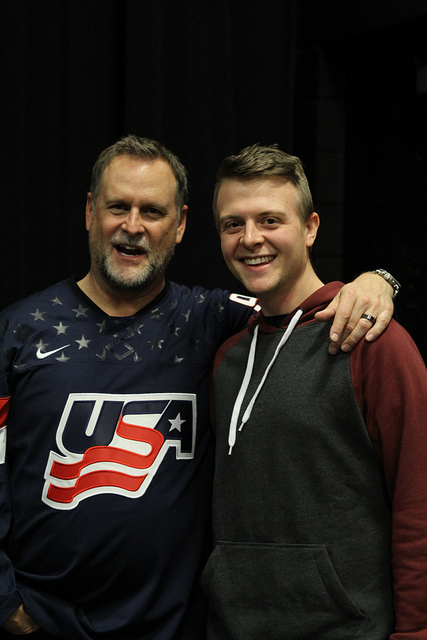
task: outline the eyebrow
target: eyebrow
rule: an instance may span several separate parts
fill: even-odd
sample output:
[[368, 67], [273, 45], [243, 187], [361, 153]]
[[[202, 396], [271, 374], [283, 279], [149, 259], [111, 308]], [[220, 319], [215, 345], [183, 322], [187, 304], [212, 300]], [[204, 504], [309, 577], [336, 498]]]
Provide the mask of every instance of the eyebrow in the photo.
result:
[[[137, 207], [141, 210], [148, 208], [154, 208], [166, 213], [168, 209], [168, 205], [159, 202], [153, 199], [148, 199], [143, 201], [141, 206]], [[113, 205], [123, 205], [130, 206], [130, 200], [125, 196], [118, 196], [116, 197], [111, 197], [105, 198], [104, 203], [105, 207], [109, 207]]]
[[[256, 217], [261, 217], [266, 215], [270, 215], [283, 216], [287, 217], [289, 214], [287, 211], [274, 209], [266, 209], [255, 214]], [[225, 221], [233, 219], [238, 219], [242, 218], [245, 214], [236, 213], [232, 214], [228, 214], [224, 216], [219, 215], [219, 222]]]

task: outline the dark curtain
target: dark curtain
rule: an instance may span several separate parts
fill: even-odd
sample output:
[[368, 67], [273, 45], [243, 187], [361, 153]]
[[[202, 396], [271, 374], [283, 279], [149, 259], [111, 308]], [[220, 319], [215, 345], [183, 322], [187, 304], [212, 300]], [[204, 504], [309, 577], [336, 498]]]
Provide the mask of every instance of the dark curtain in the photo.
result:
[[375, 255], [378, 263], [385, 264], [404, 284], [398, 300], [397, 317], [415, 339], [427, 363], [427, 337], [424, 330], [427, 311], [424, 256], [425, 249], [427, 186], [427, 128], [426, 124], [427, 102], [427, 16], [422, 16], [400, 28], [392, 27], [379, 34], [371, 34], [365, 38], [363, 50], [346, 49], [345, 56], [349, 79], [347, 83], [347, 143], [349, 149], [346, 186], [347, 198], [347, 214], [344, 225], [345, 237], [345, 250], [349, 264], [360, 269], [370, 256]]
[[224, 267], [211, 217], [211, 197], [218, 161], [227, 154], [253, 142], [276, 143], [304, 161], [322, 223], [314, 254], [315, 266], [322, 280], [351, 279], [363, 270], [384, 266], [401, 279], [404, 288], [398, 302], [398, 316], [427, 356], [427, 340], [423, 330], [425, 313], [423, 263], [426, 151], [427, 48], [425, 44], [427, 0], [360, 0], [355, 5], [336, 0], [181, 0], [16, 0], [0, 4], [1, 142], [1, 262], [0, 307], [72, 273], [82, 277], [89, 267], [84, 212], [91, 168], [99, 152], [122, 135], [133, 133], [159, 139], [179, 155], [190, 173], [190, 214], [186, 234], [168, 273], [176, 282], [241, 289]]
[[277, 143], [290, 150], [292, 143], [293, 61], [296, 13], [293, 0], [270, 1], [263, 4], [232, 0], [169, 2], [165, 0], [18, 0], [0, 5], [1, 86], [1, 183], [2, 187], [0, 307], [72, 273], [83, 276], [89, 266], [83, 213], [92, 164], [100, 151], [122, 135], [132, 133], [159, 139], [179, 155], [190, 173], [190, 216], [188, 230], [170, 269], [170, 276], [177, 281], [208, 286], [231, 286], [211, 220], [211, 197], [217, 163], [223, 156], [253, 142]]
[[[327, 254], [335, 257], [337, 244], [341, 243], [342, 277], [346, 282], [362, 271], [380, 266], [392, 272], [404, 285], [396, 301], [396, 317], [411, 334], [427, 362], [427, 337], [424, 329], [427, 306], [425, 294], [424, 251], [427, 176], [427, 1], [365, 0], [350, 4], [337, 0], [321, 3], [316, 0], [304, 0], [299, 33], [300, 71], [296, 74], [301, 89], [296, 88], [299, 115], [304, 110], [305, 118], [295, 118], [294, 139], [298, 154], [310, 163], [309, 174], [322, 221], [336, 230], [335, 238], [328, 236]], [[331, 220], [334, 209], [338, 215]]]

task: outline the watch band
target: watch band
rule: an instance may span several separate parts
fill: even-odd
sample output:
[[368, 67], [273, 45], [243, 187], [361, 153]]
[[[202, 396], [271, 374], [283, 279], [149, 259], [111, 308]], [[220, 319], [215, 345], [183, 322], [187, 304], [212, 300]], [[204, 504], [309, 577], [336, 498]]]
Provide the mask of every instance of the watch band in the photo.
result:
[[394, 291], [393, 296], [393, 300], [397, 295], [398, 293], [401, 288], [401, 285], [390, 273], [383, 269], [377, 269], [370, 272], [374, 273], [384, 278], [392, 287]]

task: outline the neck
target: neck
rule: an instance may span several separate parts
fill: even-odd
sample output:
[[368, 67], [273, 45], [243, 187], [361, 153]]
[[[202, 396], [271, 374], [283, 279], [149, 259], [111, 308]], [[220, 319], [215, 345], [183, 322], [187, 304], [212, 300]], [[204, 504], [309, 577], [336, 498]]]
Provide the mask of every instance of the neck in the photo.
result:
[[317, 290], [325, 285], [312, 270], [303, 281], [300, 281], [293, 286], [286, 290], [286, 292], [281, 291], [273, 292], [265, 296], [259, 295], [258, 298], [259, 303], [265, 316], [270, 316], [285, 315], [295, 310], [305, 300]]
[[153, 299], [161, 292], [165, 285], [164, 277], [161, 281], [154, 284], [146, 290], [139, 292], [124, 290], [116, 290], [103, 283], [102, 286], [97, 280], [91, 270], [83, 279], [77, 282], [80, 289], [101, 309], [108, 315], [116, 317], [125, 317], [133, 315], [152, 302]]

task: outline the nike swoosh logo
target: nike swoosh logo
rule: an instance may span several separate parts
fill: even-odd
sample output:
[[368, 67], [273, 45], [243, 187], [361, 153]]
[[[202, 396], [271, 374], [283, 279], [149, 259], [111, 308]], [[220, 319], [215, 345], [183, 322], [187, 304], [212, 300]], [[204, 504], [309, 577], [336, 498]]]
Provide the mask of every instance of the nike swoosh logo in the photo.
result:
[[70, 344], [67, 344], [67, 345], [59, 347], [59, 348], [46, 352], [42, 351], [39, 347], [36, 353], [37, 360], [38, 359], [43, 359], [52, 355], [70, 346]]

